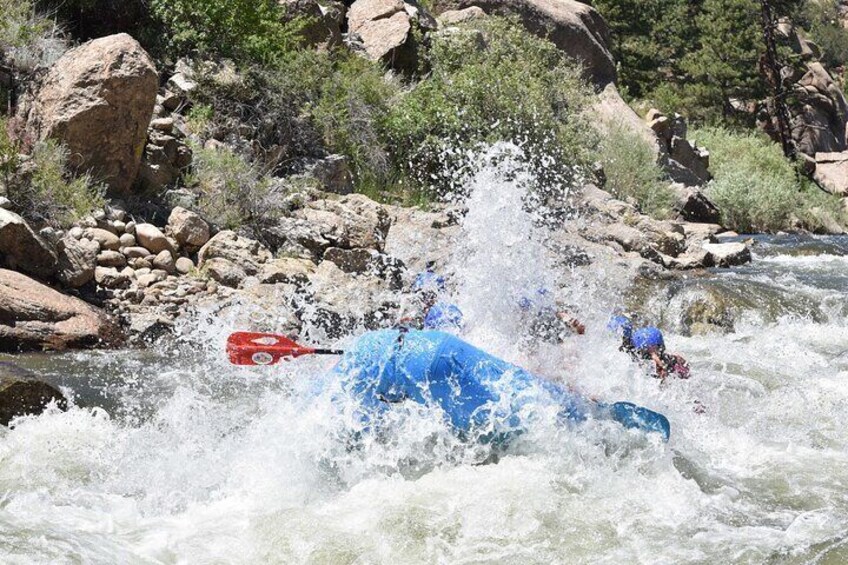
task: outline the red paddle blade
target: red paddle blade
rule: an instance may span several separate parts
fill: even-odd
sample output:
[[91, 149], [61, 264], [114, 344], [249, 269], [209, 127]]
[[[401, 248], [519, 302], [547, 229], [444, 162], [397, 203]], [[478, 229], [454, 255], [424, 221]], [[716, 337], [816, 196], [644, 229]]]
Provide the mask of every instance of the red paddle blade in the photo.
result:
[[228, 337], [226, 349], [230, 362], [237, 365], [272, 365], [286, 358], [291, 358], [314, 353], [315, 349], [302, 346], [287, 337], [275, 334], [248, 332], [235, 332]]

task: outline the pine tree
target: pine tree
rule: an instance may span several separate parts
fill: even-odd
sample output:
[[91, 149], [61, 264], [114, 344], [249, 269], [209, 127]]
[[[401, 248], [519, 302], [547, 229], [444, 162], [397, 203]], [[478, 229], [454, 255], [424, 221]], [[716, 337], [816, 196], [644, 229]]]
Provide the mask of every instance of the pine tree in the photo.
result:
[[[613, 52], [620, 66], [620, 82], [632, 97], [646, 97], [665, 111], [679, 111], [698, 121], [737, 121], [740, 115], [734, 111], [733, 100], [744, 102], [759, 100], [769, 92], [766, 80], [761, 74], [760, 58], [765, 50], [761, 18], [761, 0], [596, 0], [593, 4], [609, 23], [613, 42]], [[797, 13], [802, 0], [769, 0], [776, 19]], [[741, 116], [751, 121], [752, 116]]]
[[699, 43], [696, 49], [684, 57], [681, 67], [687, 75], [686, 87], [698, 105], [705, 110], [702, 117], [709, 119], [718, 115], [728, 120], [733, 114], [732, 100], [756, 100], [765, 94], [765, 87], [759, 71], [759, 59], [763, 49], [762, 35], [759, 18], [760, 8], [758, 0], [705, 0], [696, 22]]
[[637, 97], [646, 96], [656, 85], [658, 81], [671, 80], [680, 73], [679, 64], [686, 51], [697, 38], [694, 17], [699, 8], [700, 0], [596, 0], [593, 4], [604, 17], [610, 27], [613, 43], [612, 48], [614, 56], [620, 67], [620, 82], [631, 96]]

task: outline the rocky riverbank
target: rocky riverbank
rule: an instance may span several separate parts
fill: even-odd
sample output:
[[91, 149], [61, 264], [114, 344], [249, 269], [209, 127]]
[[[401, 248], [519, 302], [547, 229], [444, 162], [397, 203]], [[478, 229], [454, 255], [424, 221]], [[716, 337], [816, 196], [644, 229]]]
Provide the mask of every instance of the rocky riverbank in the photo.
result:
[[[400, 292], [428, 261], [448, 257], [455, 245], [462, 208], [440, 205], [429, 211], [379, 204], [362, 195], [335, 196], [314, 192], [272, 231], [278, 245], [276, 253], [260, 242], [228, 230], [214, 231], [199, 215], [181, 207], [173, 208], [164, 226], [141, 222], [114, 205], [97, 217], [90, 218], [57, 237], [53, 245], [26, 229], [14, 249], [36, 246], [55, 264], [39, 272], [54, 272], [53, 283], [106, 310], [124, 327], [130, 343], [139, 344], [166, 328], [195, 305], [226, 300], [281, 285], [287, 297], [310, 303], [327, 318], [326, 330], [335, 336], [352, 326], [376, 327], [393, 323], [398, 317], [396, 297], [379, 299]], [[578, 268], [590, 268], [595, 256], [615, 257], [628, 265], [630, 281], [639, 273], [733, 266], [750, 260], [750, 251], [743, 243], [719, 243], [724, 231], [718, 224], [652, 220], [595, 186], [586, 186], [578, 200], [579, 216], [550, 234], [551, 248], [569, 249], [556, 258]], [[44, 323], [60, 323], [67, 315], [47, 306], [60, 294], [18, 273], [1, 282], [9, 298], [2, 307], [10, 321], [31, 318], [26, 312], [33, 309], [43, 312]], [[83, 344], [116, 343], [106, 326], [92, 323], [88, 340], [60, 338], [61, 331], [43, 331], [41, 342], [21, 323], [4, 328], [3, 349], [56, 348]], [[37, 254], [7, 256], [7, 265], [36, 273], [44, 263]], [[31, 301], [24, 304], [19, 295], [26, 289]], [[75, 305], [78, 300], [62, 297]]]

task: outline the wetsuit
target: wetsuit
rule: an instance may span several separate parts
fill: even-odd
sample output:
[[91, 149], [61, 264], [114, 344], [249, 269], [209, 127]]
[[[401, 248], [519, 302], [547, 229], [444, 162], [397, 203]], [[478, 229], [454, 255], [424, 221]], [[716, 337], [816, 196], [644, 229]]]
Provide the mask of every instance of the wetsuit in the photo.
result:
[[[659, 348], [657, 354], [667, 375], [675, 374], [682, 379], [688, 379], [690, 375], [690, 370], [688, 365], [685, 360], [681, 356], [667, 353], [664, 348]], [[657, 371], [654, 360], [649, 350], [637, 350], [632, 345], [627, 350], [623, 344], [620, 350], [629, 352], [634, 360], [648, 363], [652, 370], [651, 376], [655, 378], [661, 378]]]
[[523, 430], [522, 410], [531, 406], [555, 406], [562, 421], [580, 422], [588, 418], [613, 419], [628, 427], [658, 432], [667, 440], [670, 432], [668, 421], [660, 414], [623, 402], [610, 405], [594, 402], [486, 353], [450, 334], [437, 331], [417, 331], [383, 330], [364, 334], [332, 370], [342, 380], [345, 391], [359, 402], [366, 419], [390, 408], [393, 403], [412, 401], [427, 405], [438, 404], [454, 429], [463, 434], [478, 432], [482, 440], [506, 440]]

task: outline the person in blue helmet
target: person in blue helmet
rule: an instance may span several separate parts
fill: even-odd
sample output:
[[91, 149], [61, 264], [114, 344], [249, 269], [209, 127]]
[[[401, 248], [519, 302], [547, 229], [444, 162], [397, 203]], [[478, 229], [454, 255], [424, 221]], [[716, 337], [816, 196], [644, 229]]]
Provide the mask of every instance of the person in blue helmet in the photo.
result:
[[558, 306], [548, 288], [540, 287], [535, 292], [522, 296], [518, 299], [517, 304], [522, 313], [529, 318], [529, 335], [535, 339], [540, 339], [552, 343], [562, 343], [567, 336], [575, 334], [582, 336], [585, 332], [585, 325]]
[[671, 354], [666, 351], [664, 339], [662, 333], [658, 328], [650, 326], [634, 329], [630, 338], [633, 354], [640, 359], [652, 363], [654, 376], [664, 381], [668, 377], [673, 374], [683, 379], [689, 378], [690, 372], [688, 364], [684, 358], [677, 354]]
[[464, 327], [464, 315], [457, 305], [440, 298], [446, 293], [446, 282], [444, 277], [435, 273], [432, 268], [432, 264], [428, 264], [427, 269], [417, 275], [412, 285], [412, 289], [418, 297], [420, 305], [420, 311], [418, 316], [413, 318], [405, 318], [400, 321], [403, 326], [412, 328], [451, 331], [458, 332]]
[[474, 439], [498, 447], [505, 447], [526, 429], [528, 415], [533, 407], [555, 409], [561, 423], [578, 423], [590, 419], [613, 420], [626, 427], [659, 434], [666, 441], [670, 435], [670, 424], [663, 415], [628, 402], [602, 403], [585, 397], [569, 389], [536, 376], [485, 352], [448, 333], [436, 331], [406, 330], [393, 329], [368, 332], [360, 337], [332, 370], [333, 380], [339, 380], [344, 394], [356, 400], [360, 418], [367, 430], [380, 427], [381, 415], [398, 403], [411, 402], [438, 407], [454, 431], [464, 439]]

